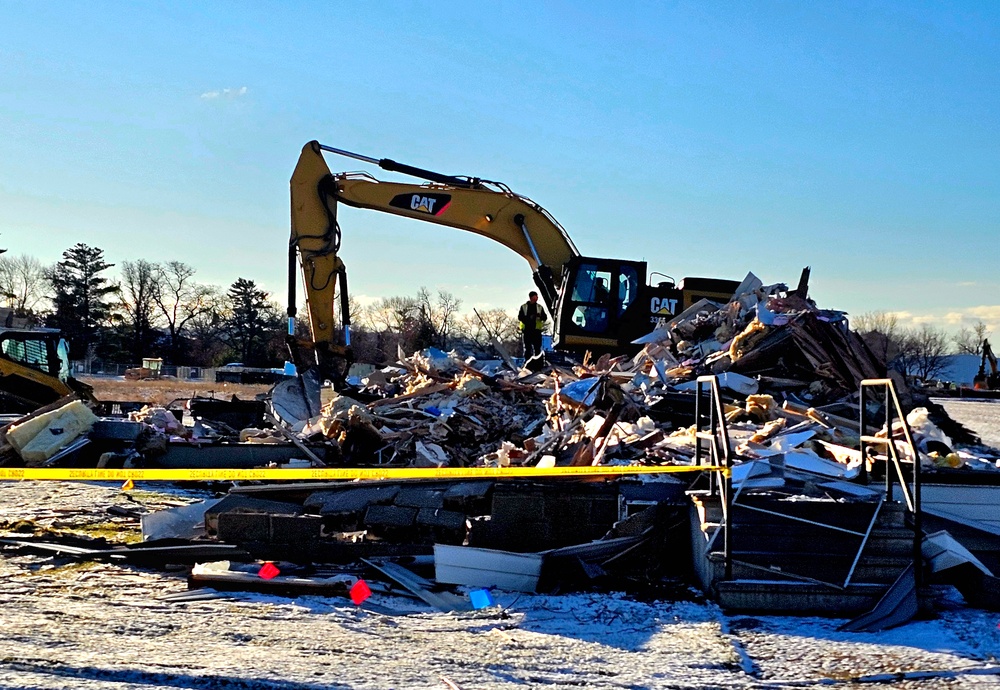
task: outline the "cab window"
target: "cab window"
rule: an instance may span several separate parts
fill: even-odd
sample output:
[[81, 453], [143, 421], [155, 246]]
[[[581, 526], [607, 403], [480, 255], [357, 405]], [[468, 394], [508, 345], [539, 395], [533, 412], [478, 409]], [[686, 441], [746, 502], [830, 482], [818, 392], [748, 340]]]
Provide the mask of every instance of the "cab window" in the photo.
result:
[[595, 264], [582, 264], [577, 272], [572, 295], [573, 301], [593, 304], [598, 303], [605, 304], [610, 291], [611, 271], [598, 270]]
[[573, 312], [572, 320], [575, 325], [588, 332], [599, 333], [605, 331], [608, 326], [608, 312], [612, 275], [610, 271], [599, 270], [596, 264], [586, 264], [581, 264], [577, 272], [572, 292], [572, 301], [578, 303]]
[[13, 360], [43, 371], [48, 371], [49, 367], [47, 346], [45, 340], [24, 340], [6, 339], [0, 344], [0, 348], [5, 356]]
[[632, 266], [622, 266], [619, 273], [618, 280], [618, 298], [616, 303], [618, 308], [618, 315], [620, 315], [634, 302], [637, 297], [639, 279], [637, 271]]
[[65, 339], [60, 339], [57, 348], [57, 354], [60, 364], [59, 375], [59, 379], [65, 382], [69, 379], [70, 373], [69, 344]]

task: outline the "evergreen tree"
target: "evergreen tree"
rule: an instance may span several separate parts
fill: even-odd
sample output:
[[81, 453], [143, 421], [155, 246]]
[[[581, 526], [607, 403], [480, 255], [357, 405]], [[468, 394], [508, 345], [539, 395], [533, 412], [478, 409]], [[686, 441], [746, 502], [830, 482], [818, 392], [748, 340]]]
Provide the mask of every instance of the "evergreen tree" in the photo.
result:
[[63, 253], [62, 258], [48, 273], [48, 280], [52, 287], [54, 311], [49, 320], [49, 324], [60, 329], [70, 344], [71, 351], [77, 359], [86, 357], [90, 347], [96, 340], [97, 329], [107, 321], [110, 311], [109, 297], [117, 291], [117, 287], [100, 274], [114, 265], [104, 261], [103, 250], [82, 243], [78, 243]]
[[228, 333], [230, 346], [241, 362], [248, 366], [266, 366], [273, 357], [271, 347], [276, 329], [281, 329], [280, 317], [276, 308], [268, 299], [268, 294], [256, 286], [255, 281], [239, 278], [230, 287], [227, 293], [229, 304]]

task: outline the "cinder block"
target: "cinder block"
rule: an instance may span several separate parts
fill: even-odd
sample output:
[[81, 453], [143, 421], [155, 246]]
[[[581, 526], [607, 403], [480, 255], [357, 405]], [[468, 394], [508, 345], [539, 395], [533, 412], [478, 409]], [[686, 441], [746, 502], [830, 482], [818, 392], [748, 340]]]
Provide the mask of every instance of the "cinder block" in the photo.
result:
[[270, 542], [282, 544], [299, 544], [314, 541], [319, 538], [322, 518], [315, 516], [294, 516], [270, 515]]
[[382, 485], [371, 487], [364, 487], [317, 492], [309, 496], [305, 503], [306, 507], [317, 512], [322, 515], [348, 515], [364, 511], [370, 505], [385, 505], [393, 502], [400, 490], [399, 485]]
[[444, 502], [444, 491], [436, 488], [429, 488], [417, 486], [404, 486], [400, 490], [393, 502], [396, 506], [401, 506], [419, 508], [443, 508]]
[[592, 499], [590, 521], [597, 529], [609, 529], [618, 519], [619, 508], [617, 498], [608, 496], [599, 496]]
[[552, 496], [546, 502], [546, 514], [555, 525], [566, 524], [580, 526], [590, 522], [592, 500], [587, 497]]
[[226, 543], [235, 544], [242, 544], [252, 542], [266, 543], [270, 537], [270, 515], [259, 513], [226, 512], [218, 515], [217, 522], [217, 531], [219, 540]]
[[539, 522], [529, 523], [505, 523], [489, 516], [480, 516], [471, 519], [467, 545], [475, 547], [496, 549], [522, 553], [539, 551], [552, 547], [552, 541], [549, 537], [549, 528], [547, 524]]
[[494, 482], [488, 481], [474, 481], [472, 482], [458, 482], [451, 485], [447, 488], [444, 494], [444, 499], [446, 504], [463, 504], [470, 501], [485, 499], [493, 487]]
[[405, 528], [413, 525], [418, 511], [417, 508], [391, 505], [386, 506], [380, 505], [370, 505], [366, 511], [364, 521], [367, 526], [378, 528]]
[[491, 514], [499, 520], [511, 522], [537, 521], [546, 519], [545, 500], [540, 492], [527, 492], [523, 494], [518, 494], [505, 491], [494, 491]]
[[237, 494], [229, 494], [205, 512], [205, 518], [206, 530], [211, 534], [218, 531], [218, 519], [221, 514], [227, 513], [297, 515], [302, 513], [302, 507], [295, 503], [268, 500]]
[[425, 508], [420, 508], [417, 514], [416, 522], [421, 525], [436, 528], [450, 530], [464, 530], [466, 525], [466, 515], [460, 512], [441, 509]]

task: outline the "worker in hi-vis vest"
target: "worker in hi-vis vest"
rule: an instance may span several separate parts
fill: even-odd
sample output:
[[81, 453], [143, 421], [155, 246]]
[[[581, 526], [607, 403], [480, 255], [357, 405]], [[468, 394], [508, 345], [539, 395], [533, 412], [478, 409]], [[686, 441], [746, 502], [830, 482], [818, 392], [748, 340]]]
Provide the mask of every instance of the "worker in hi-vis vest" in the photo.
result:
[[523, 347], [523, 355], [526, 360], [541, 353], [542, 332], [547, 322], [547, 316], [543, 308], [538, 302], [538, 292], [531, 291], [527, 302], [521, 306], [518, 315], [519, 327], [521, 331]]

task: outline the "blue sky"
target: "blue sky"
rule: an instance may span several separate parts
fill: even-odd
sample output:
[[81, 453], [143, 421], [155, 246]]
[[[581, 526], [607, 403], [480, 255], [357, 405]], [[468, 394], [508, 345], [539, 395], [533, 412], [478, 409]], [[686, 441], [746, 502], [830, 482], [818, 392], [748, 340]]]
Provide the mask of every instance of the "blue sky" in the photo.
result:
[[[740, 278], [751, 270], [766, 282], [795, 282], [804, 265], [813, 267], [812, 294], [821, 306], [857, 313], [883, 309], [950, 328], [981, 318], [1000, 331], [1000, 272], [996, 263], [1000, 204], [1000, 5], [987, 2], [739, 2], [613, 3], [535, 2], [46, 3], [3, 1], [0, 13], [0, 247], [52, 263], [75, 241], [101, 247], [109, 260], [180, 260], [195, 266], [199, 280], [226, 286], [239, 277], [252, 278], [282, 300], [288, 230], [288, 180], [301, 147], [308, 140], [449, 173], [499, 180], [546, 207], [563, 224], [583, 254], [646, 260], [662, 273]], [[354, 294], [366, 299], [443, 288], [463, 298], [466, 306], [515, 308], [532, 284], [526, 262], [481, 237], [352, 208], [342, 214], [343, 252]], [[329, 158], [332, 170], [365, 169], [357, 160]]]

